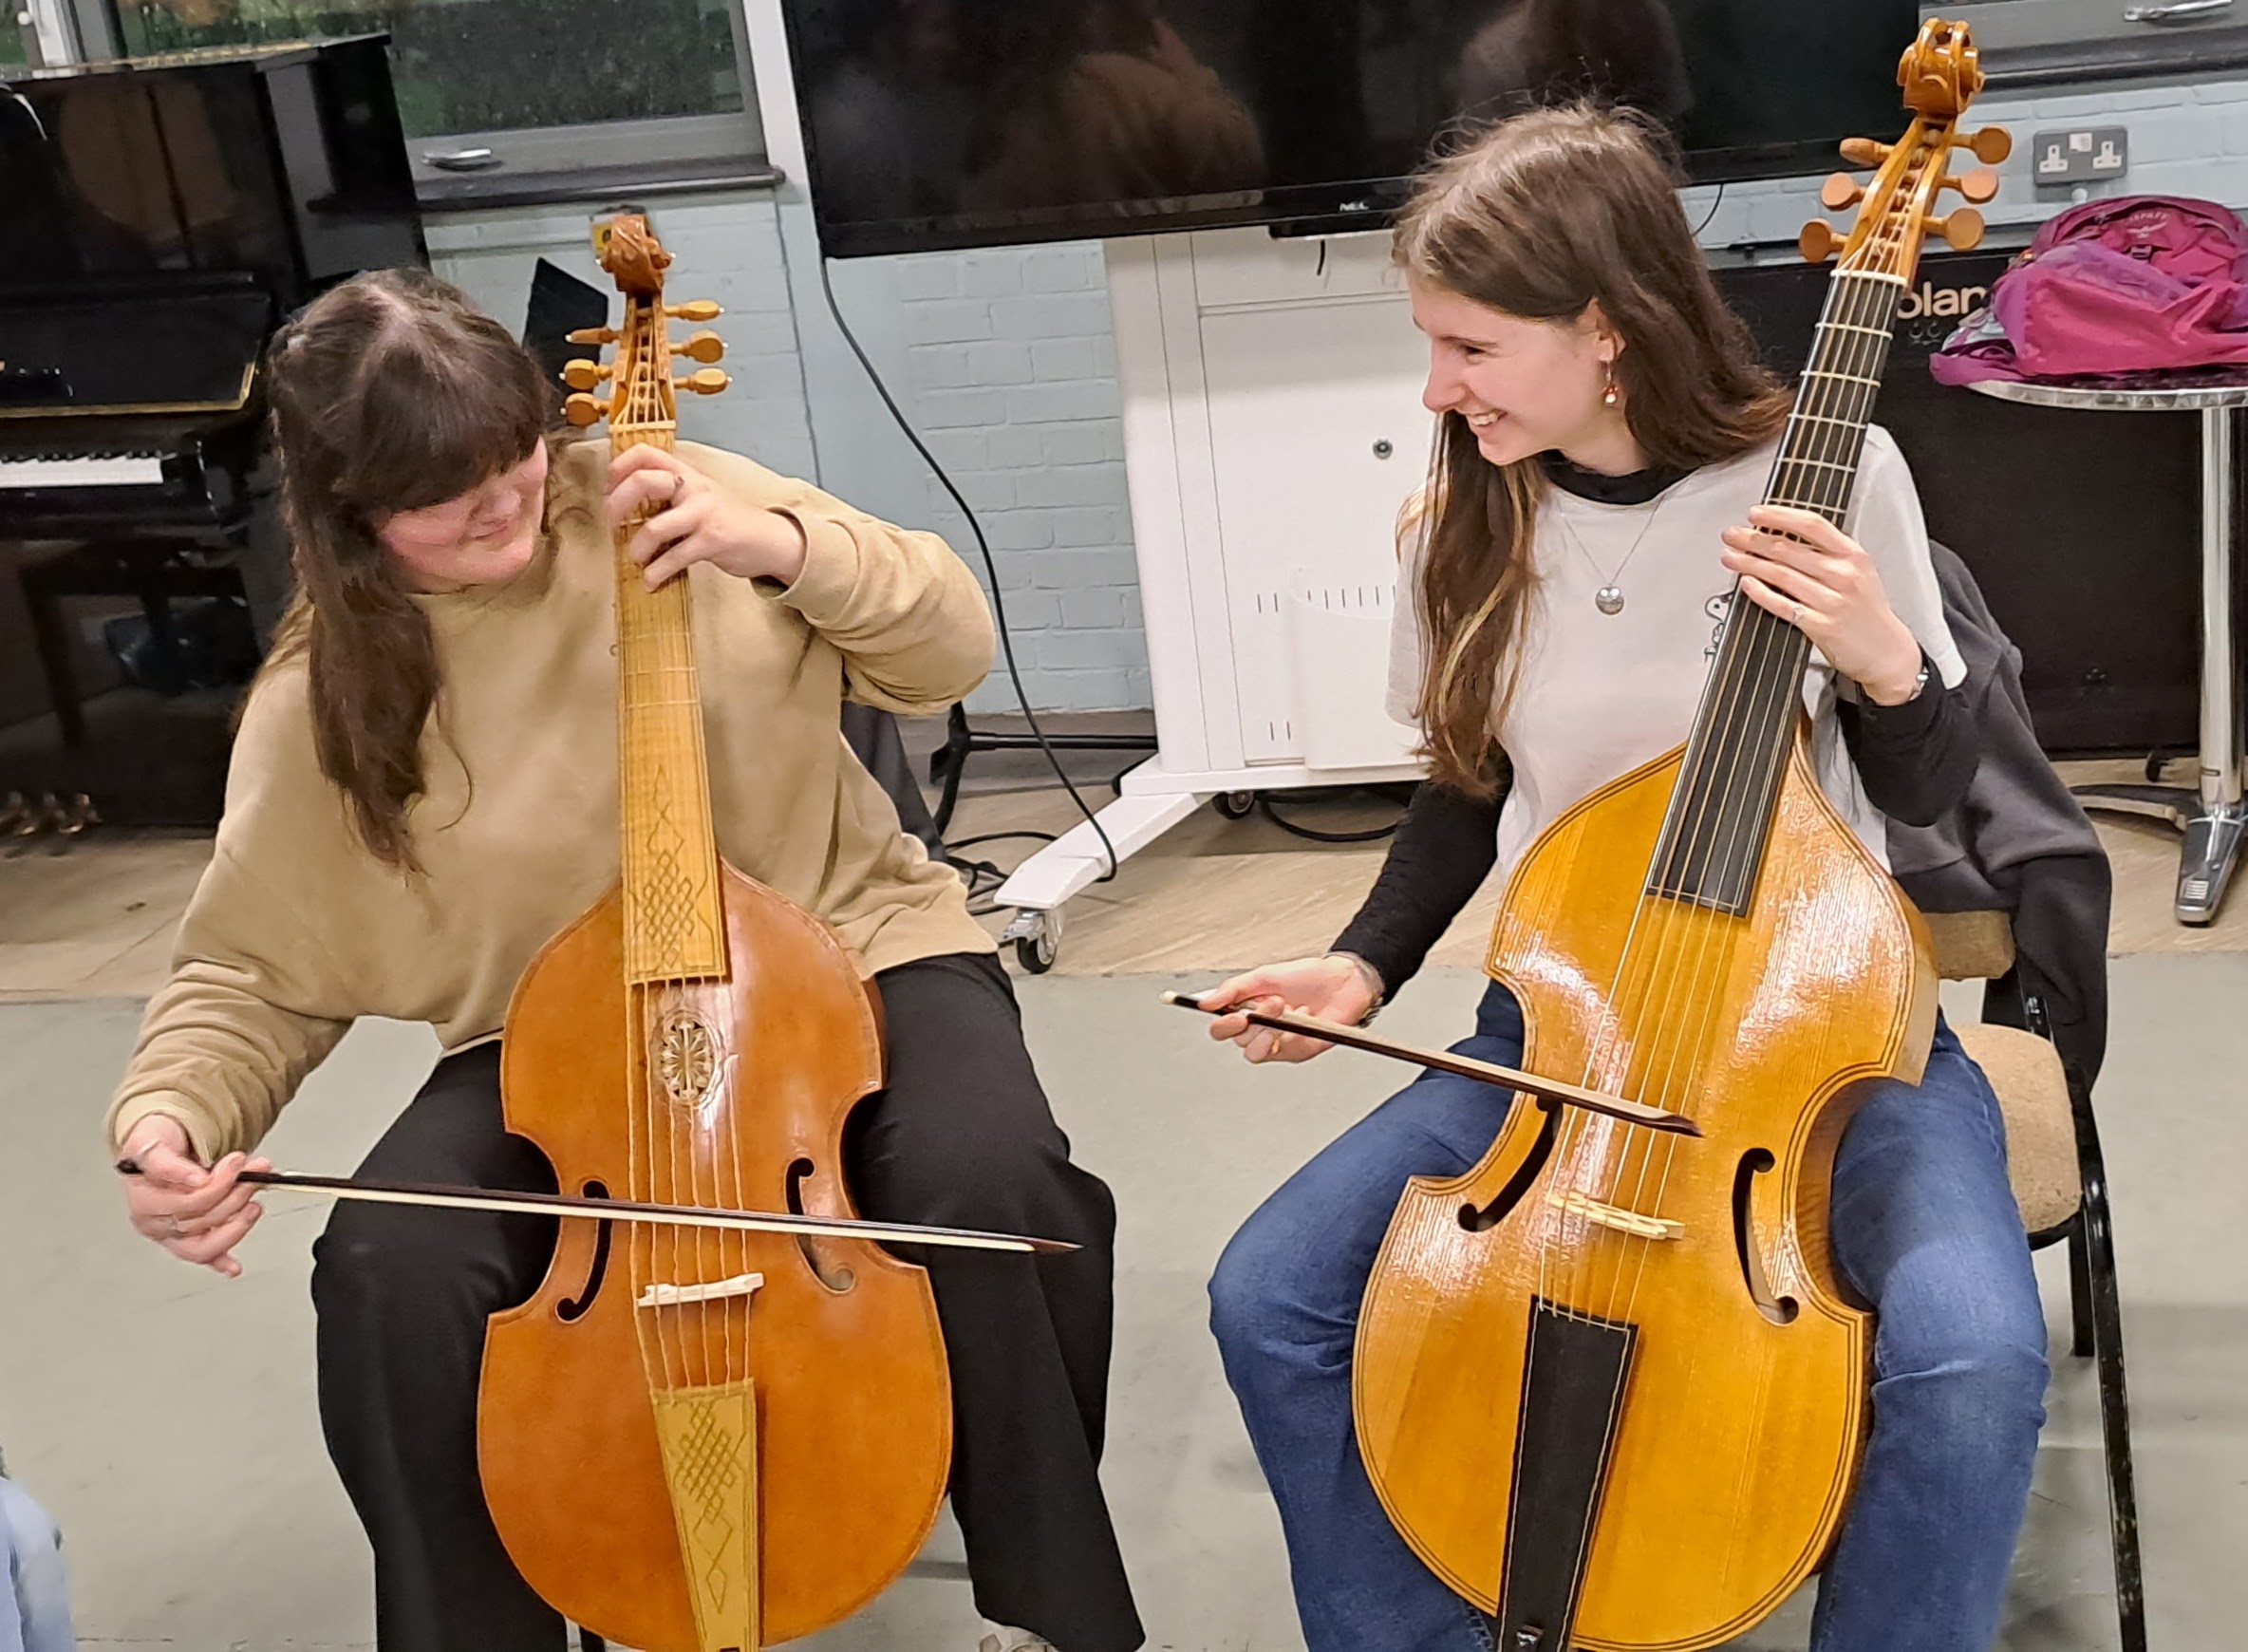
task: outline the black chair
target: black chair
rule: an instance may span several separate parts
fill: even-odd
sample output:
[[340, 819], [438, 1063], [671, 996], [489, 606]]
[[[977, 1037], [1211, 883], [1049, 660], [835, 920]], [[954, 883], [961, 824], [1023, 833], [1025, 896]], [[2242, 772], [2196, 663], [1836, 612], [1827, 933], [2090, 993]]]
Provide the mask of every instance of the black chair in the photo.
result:
[[2106, 1055], [2108, 1000], [2107, 960], [2112, 873], [2098, 833], [2042, 749], [2022, 687], [2020, 654], [1993, 616], [1966, 563], [1946, 546], [1930, 545], [1948, 628], [1968, 668], [1966, 699], [1979, 734], [1980, 760], [1962, 804], [1931, 826], [1888, 825], [1887, 855], [1900, 885], [1928, 918], [1939, 971], [1948, 980], [1983, 980], [1982, 1022], [1955, 1029], [1991, 1080], [2004, 1110], [2014, 1190], [2033, 1248], [2068, 1243], [2073, 1357], [2096, 1360], [2121, 1643], [2125, 1652], [2145, 1652], [2145, 1631], [2122, 1325], [2105, 1165], [2091, 1097]]
[[2071, 1355], [2096, 1360], [2120, 1638], [2124, 1652], [2145, 1652], [2146, 1639], [2123, 1333], [2105, 1164], [2089, 1083], [2054, 1044], [2048, 1012], [2038, 992], [2024, 989], [2009, 920], [2004, 912], [1928, 913], [1939, 969], [1946, 979], [1986, 981], [1982, 1023], [1955, 1027], [1963, 1044], [1991, 1079], [2005, 1116], [2012, 1177], [2033, 1249], [2067, 1242], [2071, 1301]]
[[894, 714], [852, 702], [842, 706], [842, 724], [845, 740], [856, 757], [890, 798], [899, 814], [902, 829], [909, 835], [919, 838], [933, 860], [946, 856], [941, 826], [930, 811], [912, 772]]

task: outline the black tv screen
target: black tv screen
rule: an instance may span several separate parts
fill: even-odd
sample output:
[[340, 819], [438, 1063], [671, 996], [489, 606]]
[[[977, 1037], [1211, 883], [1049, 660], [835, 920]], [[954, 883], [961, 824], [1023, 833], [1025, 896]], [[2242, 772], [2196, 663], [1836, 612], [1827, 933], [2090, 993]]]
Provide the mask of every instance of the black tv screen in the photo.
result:
[[1903, 126], [1896, 67], [1919, 28], [1915, 0], [783, 0], [823, 250], [847, 256], [1234, 225], [1267, 225], [1302, 231], [1378, 228], [1433, 147], [1526, 105], [1587, 96], [1644, 109], [1675, 133], [1689, 175], [1704, 181], [1827, 171], [1846, 136], [1894, 137]]

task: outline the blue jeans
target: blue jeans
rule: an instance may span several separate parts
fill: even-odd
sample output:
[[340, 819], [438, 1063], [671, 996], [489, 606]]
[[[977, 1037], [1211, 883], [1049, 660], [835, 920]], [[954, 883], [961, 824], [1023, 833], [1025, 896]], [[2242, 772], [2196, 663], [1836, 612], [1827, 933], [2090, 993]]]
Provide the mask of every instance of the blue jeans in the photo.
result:
[[71, 1623], [66, 1574], [58, 1530], [41, 1507], [13, 1482], [0, 1476], [0, 1558], [5, 1558], [10, 1591], [0, 1599], [0, 1652], [73, 1652], [76, 1643]]
[[[1872, 1433], [1853, 1503], [1820, 1586], [1812, 1652], [1983, 1652], [1993, 1638], [2030, 1484], [2047, 1378], [2044, 1320], [2024, 1234], [2007, 1176], [2002, 1120], [1988, 1082], [1940, 1022], [1921, 1084], [1883, 1084], [1853, 1118], [1836, 1155], [1831, 1210], [1832, 1250], [1841, 1272], [1878, 1309]], [[1494, 1643], [1486, 1619], [1424, 1567], [1389, 1523], [1367, 1479], [1352, 1424], [1351, 1362], [1359, 1305], [1377, 1252], [1408, 1177], [1458, 1175], [1482, 1158], [1503, 1121], [1504, 1095], [1473, 1080], [1431, 1072], [1381, 1105], [1302, 1168], [1251, 1216], [1226, 1249], [1210, 1285], [1213, 1333], [1284, 1526], [1300, 1618], [1310, 1652], [1488, 1652]], [[1520, 1059], [1521, 1013], [1509, 992], [1492, 986], [1459, 1053], [1508, 1065]]]

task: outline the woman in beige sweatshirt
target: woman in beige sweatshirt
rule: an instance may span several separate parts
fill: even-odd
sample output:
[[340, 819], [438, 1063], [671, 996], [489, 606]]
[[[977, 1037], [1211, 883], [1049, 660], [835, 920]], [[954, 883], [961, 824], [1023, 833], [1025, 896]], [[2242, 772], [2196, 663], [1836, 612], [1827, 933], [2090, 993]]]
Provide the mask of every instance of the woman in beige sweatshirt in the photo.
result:
[[[990, 1651], [1131, 1652], [1143, 1639], [1096, 1475], [1111, 1340], [1114, 1204], [1104, 1184], [1073, 1163], [1026, 1054], [1011, 987], [951, 869], [929, 861], [839, 733], [844, 698], [911, 714], [949, 705], [986, 673], [994, 633], [975, 579], [939, 537], [891, 527], [740, 457], [687, 444], [676, 455], [549, 441], [554, 398], [534, 360], [455, 290], [420, 271], [363, 275], [322, 297], [275, 339], [266, 371], [301, 597], [244, 709], [216, 845], [109, 1117], [111, 1146], [144, 1168], [124, 1185], [136, 1228], [177, 1256], [227, 1273], [259, 1209], [236, 1175], [283, 1106], [360, 1015], [427, 1022], [447, 1053], [362, 1168], [366, 1176], [551, 1191], [546, 1159], [501, 1125], [497, 1042], [511, 991], [534, 954], [620, 875], [611, 522], [660, 506], [632, 546], [650, 581], [691, 580], [718, 846], [726, 860], [825, 919], [880, 990], [889, 1083], [852, 1115], [849, 1176], [869, 1217], [1038, 1233], [1085, 1247], [1059, 1260], [941, 1253], [929, 1261], [956, 1395], [953, 1491]], [[486, 1317], [529, 1296], [544, 1274], [555, 1230], [545, 1218], [341, 1205], [316, 1248], [319, 1396], [329, 1450], [372, 1541], [383, 1652], [553, 1652], [564, 1626], [515, 1572], [483, 1505], [475, 1449], [477, 1384]]]

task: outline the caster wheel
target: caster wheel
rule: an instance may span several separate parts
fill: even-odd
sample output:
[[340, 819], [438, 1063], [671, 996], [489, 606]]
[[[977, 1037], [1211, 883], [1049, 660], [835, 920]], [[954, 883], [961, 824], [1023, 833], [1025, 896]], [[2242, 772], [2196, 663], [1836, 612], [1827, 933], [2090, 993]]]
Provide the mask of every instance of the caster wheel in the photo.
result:
[[1025, 909], [1019, 911], [1001, 937], [1002, 943], [1013, 941], [1019, 965], [1028, 974], [1042, 974], [1051, 970], [1058, 954], [1062, 926], [1060, 910]]
[[1244, 819], [1254, 811], [1257, 796], [1254, 791], [1241, 790], [1219, 794], [1211, 800], [1218, 813], [1229, 819]]

